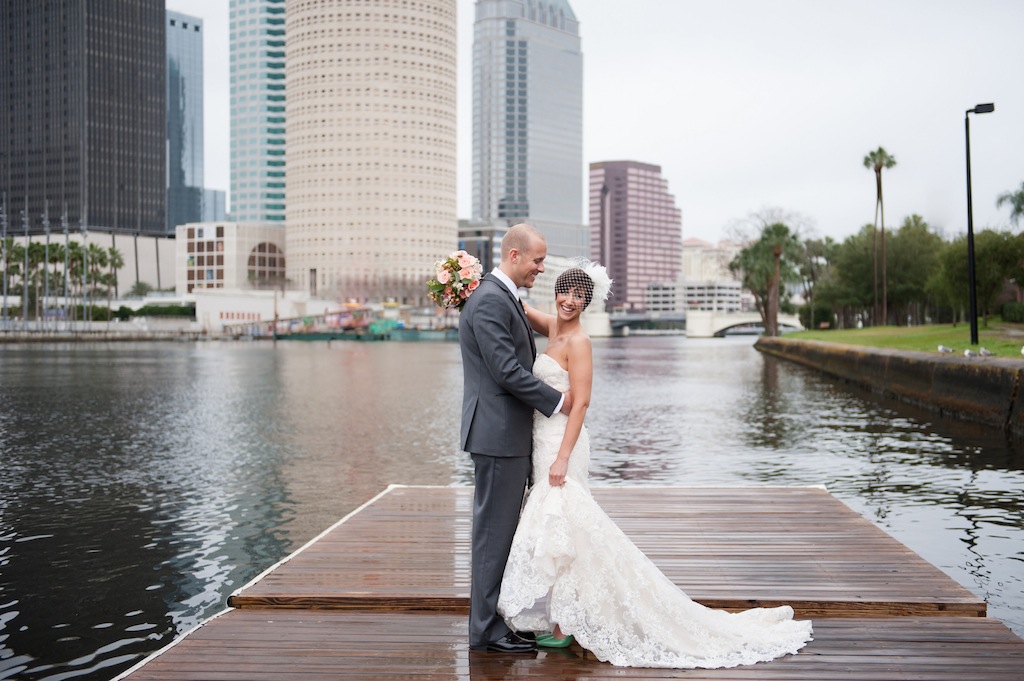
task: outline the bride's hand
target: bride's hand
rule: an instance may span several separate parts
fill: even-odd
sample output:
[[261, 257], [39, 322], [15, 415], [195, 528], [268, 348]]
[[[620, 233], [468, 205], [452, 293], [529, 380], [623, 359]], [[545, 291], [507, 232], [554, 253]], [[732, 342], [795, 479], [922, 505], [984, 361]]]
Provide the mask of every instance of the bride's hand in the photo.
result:
[[559, 412], [567, 416], [570, 414], [572, 405], [572, 396], [571, 391], [566, 390], [563, 394], [563, 399], [562, 406]]
[[564, 485], [567, 469], [568, 461], [559, 457], [555, 459], [555, 460], [549, 469], [549, 484], [553, 487], [561, 486]]

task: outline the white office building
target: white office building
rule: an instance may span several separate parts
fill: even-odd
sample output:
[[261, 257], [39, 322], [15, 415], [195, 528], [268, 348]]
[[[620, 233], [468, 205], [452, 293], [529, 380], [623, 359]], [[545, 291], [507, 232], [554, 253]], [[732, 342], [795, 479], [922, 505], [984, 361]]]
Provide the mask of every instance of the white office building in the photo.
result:
[[456, 187], [456, 0], [366, 0], [359, 2], [308, 0], [288, 3], [287, 20], [288, 159], [287, 210], [288, 280], [310, 296], [375, 301], [391, 298], [403, 303], [426, 302], [426, 289], [435, 261], [453, 251], [457, 242]]

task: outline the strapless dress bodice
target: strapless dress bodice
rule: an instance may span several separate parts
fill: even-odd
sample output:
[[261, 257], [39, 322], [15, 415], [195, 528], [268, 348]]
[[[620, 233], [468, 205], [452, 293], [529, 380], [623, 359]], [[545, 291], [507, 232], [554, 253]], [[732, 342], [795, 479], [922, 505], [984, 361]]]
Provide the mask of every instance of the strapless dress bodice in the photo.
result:
[[541, 353], [537, 357], [534, 364], [533, 374], [549, 385], [558, 390], [564, 392], [569, 389], [569, 378], [568, 371], [559, 365], [557, 361], [549, 355]]

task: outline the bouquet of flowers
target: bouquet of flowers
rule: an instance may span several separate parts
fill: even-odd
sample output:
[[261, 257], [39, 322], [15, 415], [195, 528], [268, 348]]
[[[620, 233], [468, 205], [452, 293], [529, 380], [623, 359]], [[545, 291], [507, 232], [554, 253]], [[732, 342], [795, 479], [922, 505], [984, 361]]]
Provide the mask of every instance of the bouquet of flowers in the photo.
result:
[[461, 309], [471, 293], [478, 287], [482, 272], [482, 265], [476, 257], [469, 254], [464, 250], [459, 250], [450, 254], [446, 259], [439, 261], [435, 264], [435, 278], [427, 282], [430, 298], [440, 307], [444, 309], [450, 308]]

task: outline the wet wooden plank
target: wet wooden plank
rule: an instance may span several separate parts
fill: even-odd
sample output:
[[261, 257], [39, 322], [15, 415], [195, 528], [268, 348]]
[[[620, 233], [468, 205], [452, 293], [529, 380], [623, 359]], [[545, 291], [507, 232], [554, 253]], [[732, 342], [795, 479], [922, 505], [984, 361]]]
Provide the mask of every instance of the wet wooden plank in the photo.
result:
[[[594, 489], [595, 498], [630, 538], [676, 583], [694, 599], [711, 607], [735, 610], [758, 606], [792, 605], [800, 617], [924, 615], [985, 616], [986, 603], [821, 488], [705, 488], [611, 487]], [[232, 607], [337, 608], [466, 612], [468, 606], [472, 488], [395, 486], [230, 598]]]
[[717, 670], [620, 669], [597, 660], [576, 645], [564, 650], [512, 655], [469, 651], [465, 616], [453, 613], [411, 613], [247, 608], [225, 612], [122, 678], [132, 681], [190, 680], [223, 681], [370, 679], [414, 679], [418, 681], [496, 681], [509, 678], [524, 679], [644, 679], [829, 681], [833, 679], [874, 681], [922, 679], [937, 681], [1018, 681], [1024, 668], [1024, 642], [995, 619], [968, 617], [925, 617], [824, 619], [815, 621], [815, 639], [797, 654], [755, 665]]

